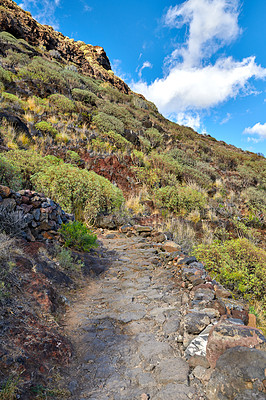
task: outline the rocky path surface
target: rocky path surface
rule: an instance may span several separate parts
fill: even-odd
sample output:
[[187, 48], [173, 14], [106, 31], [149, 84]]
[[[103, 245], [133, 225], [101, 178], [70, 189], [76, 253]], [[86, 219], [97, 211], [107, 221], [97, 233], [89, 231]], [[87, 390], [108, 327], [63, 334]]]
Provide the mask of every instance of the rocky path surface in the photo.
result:
[[[163, 265], [156, 249], [141, 236], [127, 237], [123, 234], [117, 232], [100, 238], [108, 252], [108, 258], [111, 262], [107, 270], [96, 279], [92, 279], [82, 296], [68, 311], [65, 322], [75, 348], [75, 359], [71, 368], [71, 380], [69, 387], [74, 400], [118, 400], [122, 399], [133, 400], [172, 400], [205, 399], [189, 381], [189, 365], [182, 357], [178, 341], [178, 332], [183, 309], [182, 289], [175, 283], [173, 267]], [[103, 257], [102, 262], [108, 261]]]

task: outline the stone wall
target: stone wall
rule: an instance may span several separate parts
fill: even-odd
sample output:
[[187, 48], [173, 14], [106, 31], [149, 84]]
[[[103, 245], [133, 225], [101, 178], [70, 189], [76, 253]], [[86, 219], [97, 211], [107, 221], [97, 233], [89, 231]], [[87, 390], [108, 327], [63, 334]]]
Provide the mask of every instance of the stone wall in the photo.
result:
[[5, 186], [0, 185], [0, 219], [1, 229], [9, 233], [18, 234], [29, 241], [49, 239], [54, 239], [58, 238], [58, 230], [62, 224], [74, 219], [74, 216], [66, 213], [62, 210], [59, 204], [48, 198], [43, 194], [28, 190], [23, 190], [16, 192]]

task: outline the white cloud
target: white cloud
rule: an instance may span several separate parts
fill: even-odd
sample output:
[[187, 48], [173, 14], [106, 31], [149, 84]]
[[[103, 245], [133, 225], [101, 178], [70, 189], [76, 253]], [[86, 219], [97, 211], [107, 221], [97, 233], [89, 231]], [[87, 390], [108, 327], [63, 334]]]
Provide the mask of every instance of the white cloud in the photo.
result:
[[225, 124], [232, 118], [232, 114], [228, 113], [227, 113], [225, 117], [224, 117], [220, 123], [221, 125]]
[[25, 10], [30, 11], [35, 19], [42, 24], [45, 24], [50, 25], [54, 27], [54, 29], [58, 29], [59, 27], [58, 21], [56, 20], [55, 15], [56, 8], [60, 5], [61, 0], [44, 0], [40, 1], [36, 0], [24, 0], [19, 6]]
[[258, 142], [266, 139], [266, 123], [264, 124], [258, 123], [253, 126], [254, 127], [249, 127], [245, 129], [243, 133], [246, 134], [252, 134], [260, 136], [257, 138], [248, 137], [247, 139], [248, 141], [252, 141], [256, 143], [258, 143]]
[[231, 58], [222, 59], [218, 60], [215, 64], [200, 68], [187, 68], [183, 65], [179, 64], [171, 69], [168, 75], [161, 79], [157, 79], [149, 85], [142, 81], [138, 82], [133, 85], [133, 90], [141, 93], [150, 100], [154, 102], [162, 113], [168, 113], [179, 112], [187, 110], [197, 110], [208, 109], [236, 96], [243, 89], [248, 90], [248, 82], [251, 77], [262, 78], [266, 77], [266, 70], [257, 65], [254, 57], [249, 57], [240, 62], [235, 61]]
[[183, 43], [172, 52], [165, 60], [168, 65], [168, 69], [163, 78], [158, 78], [149, 84], [143, 80], [135, 82], [131, 85], [134, 91], [139, 92], [155, 103], [164, 115], [177, 114], [188, 112], [198, 112], [209, 109], [238, 96], [241, 93], [252, 95], [254, 91], [250, 84], [251, 78], [264, 79], [266, 75], [266, 69], [258, 65], [254, 57], [248, 57], [239, 61], [229, 57], [220, 57], [216, 54], [216, 61], [210, 62], [210, 57], [216, 53], [218, 49], [230, 43], [237, 38], [241, 31], [238, 25], [239, 5], [239, 0], [188, 0], [179, 5], [169, 8], [164, 19], [166, 26], [177, 29], [186, 26], [188, 34]]
[[169, 8], [165, 17], [165, 25], [179, 29], [184, 25], [189, 25], [189, 33], [186, 41], [181, 48], [177, 48], [171, 55], [171, 60], [181, 57], [185, 66], [189, 67], [197, 65], [205, 57], [209, 57], [217, 51], [221, 47], [235, 39], [241, 31], [238, 25], [238, 14], [239, 16], [238, 6], [239, 0], [188, 0], [181, 4], [174, 7]]
[[139, 69], [137, 69], [138, 71], [138, 75], [140, 79], [142, 77], [142, 73], [143, 69], [147, 68], [151, 68], [153, 67], [151, 63], [149, 61], [145, 61]]
[[196, 113], [186, 113], [180, 112], [180, 113], [169, 115], [170, 118], [178, 124], [181, 125], [187, 126], [193, 128], [194, 130], [198, 130], [201, 126], [200, 115]]

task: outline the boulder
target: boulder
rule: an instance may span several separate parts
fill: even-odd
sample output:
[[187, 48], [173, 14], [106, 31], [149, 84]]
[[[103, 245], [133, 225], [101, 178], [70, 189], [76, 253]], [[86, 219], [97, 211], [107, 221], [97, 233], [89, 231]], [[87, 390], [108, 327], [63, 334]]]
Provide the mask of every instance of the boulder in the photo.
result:
[[225, 320], [221, 320], [218, 324], [213, 327], [210, 333], [208, 340], [206, 351], [206, 356], [212, 368], [215, 368], [216, 363], [219, 358], [227, 349], [239, 346], [251, 348], [266, 349], [266, 339], [260, 330], [242, 325], [237, 325], [232, 323]]
[[266, 360], [266, 353], [260, 350], [237, 346], [231, 349], [227, 349], [217, 362], [216, 368], [212, 374], [208, 384], [206, 393], [209, 400], [249, 400], [253, 399], [260, 400], [265, 400], [266, 396], [265, 374]]

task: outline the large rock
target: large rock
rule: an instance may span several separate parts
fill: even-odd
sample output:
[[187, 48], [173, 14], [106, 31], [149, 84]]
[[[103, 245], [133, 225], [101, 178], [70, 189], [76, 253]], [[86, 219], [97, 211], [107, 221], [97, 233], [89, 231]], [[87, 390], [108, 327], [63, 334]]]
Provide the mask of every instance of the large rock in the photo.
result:
[[252, 348], [265, 349], [266, 351], [266, 339], [263, 335], [260, 330], [242, 325], [236, 325], [227, 321], [221, 321], [213, 327], [210, 333], [208, 340], [206, 351], [206, 356], [212, 368], [214, 368], [218, 359], [227, 349], [239, 346]]
[[227, 350], [219, 359], [207, 387], [207, 396], [209, 400], [249, 400], [253, 399], [260, 400], [265, 400], [266, 396], [266, 374], [266, 352], [239, 346]]

